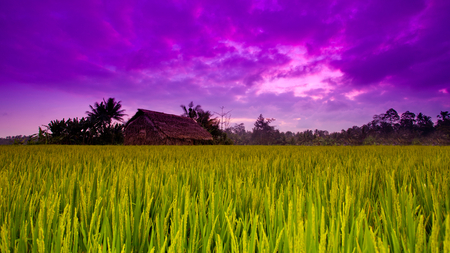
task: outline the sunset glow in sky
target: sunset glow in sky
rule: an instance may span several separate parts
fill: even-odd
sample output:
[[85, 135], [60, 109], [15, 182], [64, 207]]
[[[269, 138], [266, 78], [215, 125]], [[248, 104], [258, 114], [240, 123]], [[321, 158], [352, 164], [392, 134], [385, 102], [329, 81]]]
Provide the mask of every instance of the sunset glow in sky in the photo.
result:
[[7, 0], [0, 3], [0, 137], [35, 134], [39, 127], [55, 119], [82, 117], [92, 104], [110, 96], [120, 100], [129, 118], [140, 108], [181, 115], [181, 104], [187, 105], [191, 101], [207, 110], [219, 112], [221, 106], [231, 113], [232, 123], [244, 123], [249, 131], [259, 114], [276, 119], [274, 123], [279, 130], [296, 132], [316, 128], [332, 132], [369, 122], [374, 114], [380, 114], [393, 107], [400, 114], [407, 110], [428, 115], [435, 121], [439, 111], [450, 111], [450, 0], [341, 0], [307, 0], [299, 1], [287, 0], [247, 1], [241, 0], [181, 1], [100, 1], [92, 0], [70, 1], [21, 1]]

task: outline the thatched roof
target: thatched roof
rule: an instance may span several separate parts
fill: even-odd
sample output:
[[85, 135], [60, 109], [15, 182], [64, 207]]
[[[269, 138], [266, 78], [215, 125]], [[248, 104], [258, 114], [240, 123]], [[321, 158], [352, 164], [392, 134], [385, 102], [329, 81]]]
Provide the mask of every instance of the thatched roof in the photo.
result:
[[211, 140], [213, 139], [210, 133], [203, 128], [196, 122], [192, 118], [185, 117], [153, 111], [142, 109], [138, 109], [138, 112], [127, 122], [126, 127], [134, 120], [141, 116], [144, 116], [153, 123], [154, 127], [156, 128], [164, 134], [169, 138], [182, 139]]

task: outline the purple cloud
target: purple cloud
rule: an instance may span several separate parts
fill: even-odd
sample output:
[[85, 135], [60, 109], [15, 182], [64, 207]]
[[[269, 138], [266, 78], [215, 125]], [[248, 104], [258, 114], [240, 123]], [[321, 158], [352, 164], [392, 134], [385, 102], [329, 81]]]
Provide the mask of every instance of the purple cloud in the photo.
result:
[[[373, 116], [396, 106], [399, 112], [409, 110], [434, 116], [441, 110], [449, 110], [450, 74], [450, 31], [446, 24], [450, 23], [450, 2], [443, 0], [351, 1], [294, 1], [290, 0], [218, 1], [175, 1], [78, 1], [74, 2], [34, 1], [18, 2], [8, 1], [0, 3], [0, 89], [14, 98], [0, 104], [2, 112], [21, 103], [29, 106], [28, 110], [16, 110], [7, 117], [24, 117], [33, 113], [33, 104], [43, 102], [42, 97], [32, 96], [30, 92], [45, 92], [45, 103], [60, 104], [62, 97], [87, 111], [87, 105], [81, 105], [81, 101], [99, 101], [104, 97], [112, 96], [122, 101], [129, 114], [141, 107], [179, 114], [179, 105], [193, 101], [213, 110], [223, 105], [233, 110], [236, 119], [248, 120], [247, 129], [260, 113], [276, 118], [279, 129], [295, 131], [308, 127], [338, 131], [343, 128], [366, 123]], [[0, 135], [12, 135], [15, 127], [1, 125]], [[64, 112], [48, 111], [48, 118], [60, 117]], [[30, 94], [28, 101], [22, 98], [24, 93]], [[32, 124], [37, 126], [48, 122], [37, 121]]]

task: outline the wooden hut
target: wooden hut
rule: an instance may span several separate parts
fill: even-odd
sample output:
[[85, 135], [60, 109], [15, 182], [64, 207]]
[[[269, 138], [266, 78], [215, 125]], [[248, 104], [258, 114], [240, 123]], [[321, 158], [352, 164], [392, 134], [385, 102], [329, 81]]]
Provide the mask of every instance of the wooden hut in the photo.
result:
[[207, 143], [213, 139], [210, 133], [203, 128], [192, 119], [191, 118], [168, 114], [142, 109], [138, 109], [138, 112], [125, 124], [124, 135], [125, 139], [123, 144], [127, 145], [190, 145], [202, 143]]

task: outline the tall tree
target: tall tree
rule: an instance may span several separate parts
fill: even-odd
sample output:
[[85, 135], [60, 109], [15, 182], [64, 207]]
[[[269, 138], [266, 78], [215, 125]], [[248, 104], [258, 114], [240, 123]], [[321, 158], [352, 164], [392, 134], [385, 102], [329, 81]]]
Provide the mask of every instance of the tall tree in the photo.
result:
[[187, 107], [184, 105], [180, 105], [184, 112], [182, 115], [182, 116], [189, 117], [195, 120], [198, 118], [199, 114], [199, 113], [203, 112], [203, 108], [202, 110], [201, 105], [194, 106], [194, 104], [192, 100], [188, 105], [188, 107]]
[[437, 130], [445, 134], [450, 136], [450, 113], [447, 111], [441, 111], [439, 115], [437, 115], [438, 119], [438, 121], [436, 127]]
[[106, 112], [106, 108], [104, 103], [103, 100], [100, 104], [97, 102], [94, 103], [94, 106], [90, 105], [89, 106], [91, 109], [91, 111], [86, 111], [86, 114], [88, 115], [89, 121], [90, 119], [92, 123], [93, 122], [96, 127], [103, 127], [108, 120], [108, 118]]
[[441, 111], [439, 115], [437, 115], [438, 121], [438, 125], [441, 124], [442, 124], [447, 121], [450, 121], [450, 113], [447, 111]]
[[215, 128], [219, 129], [218, 124], [219, 126], [219, 122], [217, 118], [212, 118], [213, 114], [209, 111], [204, 111], [203, 110], [196, 112], [197, 115], [196, 122], [204, 128], [208, 130], [209, 129]]
[[67, 123], [64, 118], [61, 120], [55, 120], [51, 121], [48, 125], [48, 129], [52, 132], [51, 133], [52, 142], [58, 144], [66, 144], [68, 134]]
[[408, 130], [413, 130], [414, 125], [416, 121], [415, 119], [416, 115], [414, 113], [407, 111], [401, 115], [400, 126], [401, 129]]
[[273, 143], [274, 140], [275, 128], [269, 124], [272, 122], [276, 120], [272, 118], [265, 119], [261, 113], [254, 124], [254, 126], [252, 136], [252, 140], [255, 144], [264, 145], [269, 145]]
[[117, 120], [115, 121], [123, 122], [123, 117], [128, 114], [123, 113], [126, 111], [124, 109], [120, 109], [122, 108], [121, 101], [115, 101], [115, 98], [108, 98], [108, 100], [107, 101], [103, 100], [105, 104], [105, 108], [107, 119], [108, 127], [111, 127], [112, 120]]
[[418, 130], [421, 135], [425, 136], [429, 134], [434, 131], [433, 123], [430, 116], [427, 116], [421, 113], [419, 113], [416, 118], [416, 125]]
[[369, 123], [370, 127], [372, 130], [385, 135], [390, 133], [397, 129], [400, 117], [396, 111], [392, 108], [390, 108], [385, 114], [375, 115], [373, 117], [373, 121]]
[[384, 120], [389, 123], [393, 126], [399, 121], [400, 117], [397, 112], [397, 111], [392, 108], [391, 107], [383, 116], [383, 120]]
[[121, 101], [117, 101], [113, 98], [108, 98], [108, 100], [103, 99], [101, 103], [95, 102], [94, 106], [90, 105], [91, 111], [85, 111], [88, 116], [88, 120], [93, 123], [94, 127], [91, 131], [94, 133], [99, 133], [99, 138], [96, 139], [97, 144], [114, 144], [116, 136], [119, 132], [123, 135], [122, 128], [118, 128], [112, 125], [114, 119], [120, 122], [123, 122], [123, 116], [125, 116], [124, 109], [122, 109]]
[[88, 114], [89, 119], [96, 123], [99, 126], [103, 128], [111, 128], [112, 121], [113, 119], [118, 121], [123, 122], [123, 116], [127, 115], [124, 113], [125, 109], [121, 109], [122, 105], [121, 106], [121, 101], [115, 101], [115, 98], [109, 98], [106, 102], [104, 98], [100, 105], [97, 101], [94, 106], [90, 105], [91, 111], [86, 111], [87, 116]]

